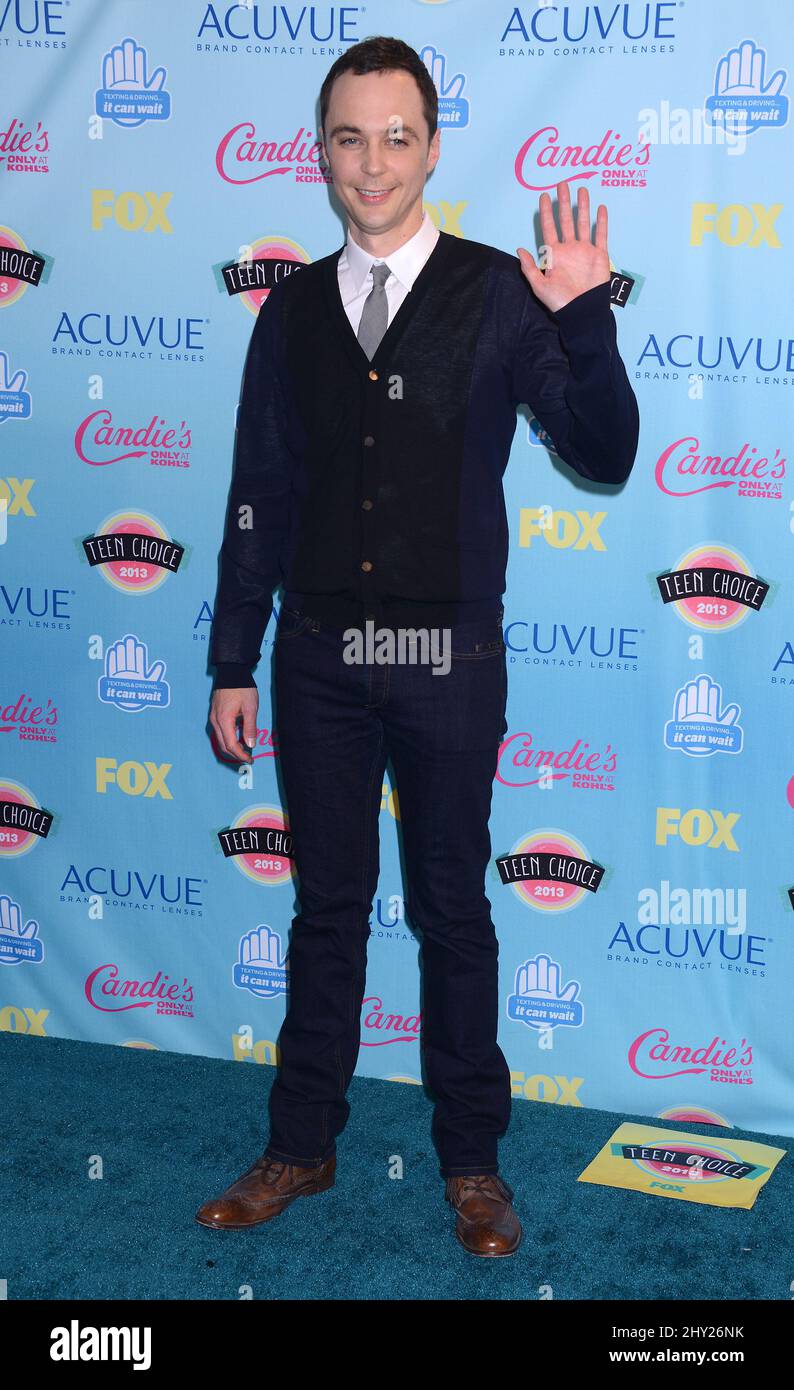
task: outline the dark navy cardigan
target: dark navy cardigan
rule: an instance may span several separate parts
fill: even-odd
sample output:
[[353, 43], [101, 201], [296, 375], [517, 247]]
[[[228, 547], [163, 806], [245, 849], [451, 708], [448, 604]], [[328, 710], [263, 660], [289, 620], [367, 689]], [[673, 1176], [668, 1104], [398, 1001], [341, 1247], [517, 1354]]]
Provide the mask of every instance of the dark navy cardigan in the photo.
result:
[[441, 231], [437, 243], [389, 325], [371, 362], [358, 342], [340, 298], [336, 266], [343, 248], [290, 274], [270, 291], [256, 318], [246, 361], [210, 648], [216, 688], [250, 684], [271, 610], [273, 589], [283, 582], [286, 600], [339, 629], [367, 620], [411, 626], [443, 625], [497, 611], [504, 590], [509, 540], [502, 481], [516, 427], [516, 406], [526, 402], [548, 433], [558, 455], [583, 477], [601, 482], [622, 483], [632, 470], [638, 444], [639, 412], [618, 348], [608, 281], [584, 293], [553, 314], [531, 292], [515, 255]]

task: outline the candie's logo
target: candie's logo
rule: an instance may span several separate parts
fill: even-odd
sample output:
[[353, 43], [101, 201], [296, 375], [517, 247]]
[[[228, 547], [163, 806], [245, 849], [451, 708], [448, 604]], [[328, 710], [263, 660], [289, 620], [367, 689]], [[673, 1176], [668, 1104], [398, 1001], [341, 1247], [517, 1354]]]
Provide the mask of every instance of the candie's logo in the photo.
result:
[[17, 116], [0, 130], [0, 172], [4, 170], [8, 174], [50, 174], [49, 152], [50, 146], [50, 133], [40, 120], [27, 126]]
[[132, 424], [127, 421], [114, 421], [112, 410], [93, 410], [75, 430], [75, 452], [79, 459], [96, 467], [103, 467], [110, 463], [123, 463], [129, 459], [140, 459], [157, 467], [174, 468], [191, 468], [191, 429], [184, 419], [173, 425], [155, 415], [145, 424]]
[[232, 184], [250, 184], [275, 176], [293, 175], [296, 183], [331, 181], [320, 168], [321, 148], [319, 140], [301, 126], [291, 138], [277, 139], [269, 132], [260, 134], [252, 121], [242, 121], [231, 128], [220, 140], [215, 157], [216, 170], [221, 179]]
[[192, 1003], [194, 998], [193, 987], [184, 976], [181, 981], [171, 981], [169, 976], [158, 970], [152, 978], [141, 980], [124, 976], [116, 963], [103, 963], [95, 968], [86, 978], [84, 989], [86, 999], [93, 1008], [103, 1012], [121, 1012], [137, 1009], [154, 1009], [155, 1014], [193, 1017]]
[[738, 1044], [728, 1045], [725, 1039], [716, 1034], [708, 1045], [690, 1045], [671, 1042], [669, 1030], [657, 1026], [641, 1034], [631, 1044], [628, 1054], [629, 1066], [635, 1074], [649, 1080], [666, 1079], [682, 1076], [711, 1074], [710, 1079], [716, 1081], [730, 1081], [751, 1083], [750, 1068], [752, 1061], [752, 1048], [745, 1037]]
[[564, 142], [556, 125], [539, 128], [528, 137], [517, 152], [514, 167], [516, 179], [528, 191], [553, 191], [560, 180], [564, 179], [572, 184], [579, 180], [590, 180], [600, 174], [600, 186], [644, 187], [646, 183], [645, 171], [649, 163], [651, 146], [648, 142], [623, 140], [620, 133], [608, 128], [598, 143], [589, 145]]
[[381, 1046], [403, 1042], [415, 1042], [419, 1040], [421, 1029], [421, 1014], [406, 1016], [386, 1011], [381, 997], [373, 995], [364, 998], [362, 1005], [363, 1010], [361, 1022], [362, 1033], [361, 1040], [361, 1047]]
[[704, 452], [698, 436], [682, 436], [665, 447], [659, 455], [655, 468], [655, 480], [660, 491], [670, 497], [681, 498], [693, 496], [714, 489], [735, 490], [734, 495], [750, 498], [780, 500], [782, 496], [781, 483], [785, 475], [786, 461], [779, 446], [775, 446], [765, 454], [745, 440], [734, 455]]
[[500, 746], [497, 763], [496, 780], [502, 785], [515, 788], [534, 786], [550, 788], [554, 782], [567, 781], [571, 787], [581, 790], [598, 791], [615, 791], [614, 775], [617, 763], [617, 752], [608, 741], [603, 750], [590, 750], [590, 743], [577, 738], [570, 747], [556, 748], [540, 742], [528, 730], [507, 735]]
[[50, 696], [38, 703], [26, 692], [0, 706], [0, 734], [16, 734], [20, 740], [44, 743], [53, 743], [57, 741], [57, 731], [59, 710]]
[[105, 408], [93, 412], [83, 419], [76, 429], [74, 442], [76, 455], [85, 464], [99, 467], [132, 460], [160, 467], [189, 468], [190, 462], [191, 430], [184, 419], [173, 425], [155, 414], [144, 424], [115, 420], [111, 411]]

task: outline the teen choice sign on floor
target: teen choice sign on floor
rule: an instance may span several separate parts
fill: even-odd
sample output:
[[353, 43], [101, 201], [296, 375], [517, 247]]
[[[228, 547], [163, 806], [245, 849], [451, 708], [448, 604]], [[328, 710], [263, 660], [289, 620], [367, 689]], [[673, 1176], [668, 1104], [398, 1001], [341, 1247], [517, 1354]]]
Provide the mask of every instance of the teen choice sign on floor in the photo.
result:
[[620, 1126], [580, 1176], [579, 1181], [631, 1189], [657, 1195], [724, 1207], [752, 1208], [759, 1192], [787, 1151], [758, 1143], [726, 1137], [716, 1138], [625, 1122]]

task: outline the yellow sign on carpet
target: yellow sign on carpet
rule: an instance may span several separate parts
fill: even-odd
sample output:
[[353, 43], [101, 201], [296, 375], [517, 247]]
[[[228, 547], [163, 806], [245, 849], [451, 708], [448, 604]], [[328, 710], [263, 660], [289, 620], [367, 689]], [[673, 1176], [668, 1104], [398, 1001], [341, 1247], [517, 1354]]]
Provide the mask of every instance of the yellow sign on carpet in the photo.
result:
[[758, 1143], [730, 1138], [727, 1133], [712, 1137], [626, 1122], [619, 1127], [577, 1180], [724, 1207], [751, 1208], [759, 1192], [787, 1151]]

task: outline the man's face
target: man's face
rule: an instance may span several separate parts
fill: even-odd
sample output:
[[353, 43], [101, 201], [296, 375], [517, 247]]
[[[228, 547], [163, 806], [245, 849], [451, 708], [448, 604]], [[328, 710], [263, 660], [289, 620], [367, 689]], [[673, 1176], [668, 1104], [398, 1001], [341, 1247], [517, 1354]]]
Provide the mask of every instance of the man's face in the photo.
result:
[[[428, 145], [428, 130], [418, 86], [411, 74], [403, 70], [384, 70], [359, 76], [346, 71], [332, 85], [324, 132], [324, 148], [337, 195], [355, 227], [367, 238], [383, 236], [415, 221], [427, 176], [434, 167], [440, 154], [439, 130]], [[375, 196], [368, 196], [365, 190], [376, 190]]]

